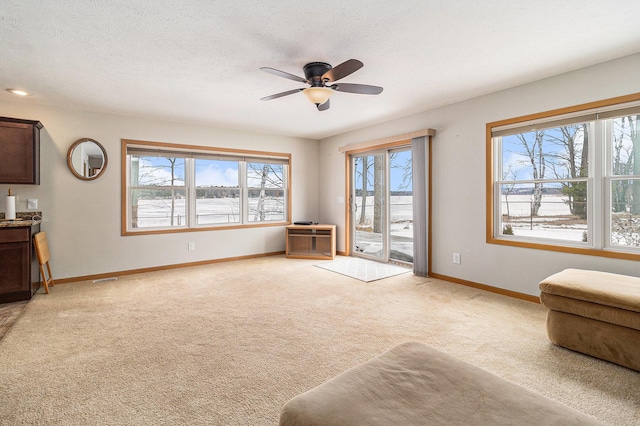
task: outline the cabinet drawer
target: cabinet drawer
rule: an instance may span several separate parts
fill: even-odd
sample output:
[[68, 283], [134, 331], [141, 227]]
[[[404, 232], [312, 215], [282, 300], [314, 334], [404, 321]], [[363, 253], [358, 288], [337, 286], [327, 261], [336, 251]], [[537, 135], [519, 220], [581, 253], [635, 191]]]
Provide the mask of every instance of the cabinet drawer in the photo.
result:
[[28, 242], [30, 238], [30, 228], [5, 228], [0, 230], [0, 243], [24, 242]]

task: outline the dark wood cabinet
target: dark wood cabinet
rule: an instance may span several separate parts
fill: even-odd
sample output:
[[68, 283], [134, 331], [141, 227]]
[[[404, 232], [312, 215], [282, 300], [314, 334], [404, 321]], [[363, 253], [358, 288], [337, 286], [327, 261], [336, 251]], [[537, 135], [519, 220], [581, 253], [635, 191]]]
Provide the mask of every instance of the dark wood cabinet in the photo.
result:
[[0, 184], [40, 184], [40, 130], [43, 126], [39, 121], [0, 117]]
[[30, 299], [39, 287], [39, 271], [38, 264], [33, 247], [32, 236], [40, 230], [40, 224], [17, 227], [0, 227], [0, 303], [4, 303]]

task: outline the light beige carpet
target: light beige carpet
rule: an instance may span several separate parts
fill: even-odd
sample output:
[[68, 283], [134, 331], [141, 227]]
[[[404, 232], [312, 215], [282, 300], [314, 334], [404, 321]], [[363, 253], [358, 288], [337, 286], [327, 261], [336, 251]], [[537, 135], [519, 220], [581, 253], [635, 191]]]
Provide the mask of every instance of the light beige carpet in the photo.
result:
[[437, 280], [405, 274], [367, 283], [312, 266], [317, 261], [290, 259], [279, 256], [124, 277], [110, 282], [55, 285], [49, 295], [38, 294], [0, 343], [0, 425], [40, 424], [45, 425], [176, 425], [275, 425], [282, 405], [292, 397], [406, 340], [417, 340], [616, 426], [640, 424], [640, 373], [553, 346], [546, 337], [543, 308], [539, 305]]

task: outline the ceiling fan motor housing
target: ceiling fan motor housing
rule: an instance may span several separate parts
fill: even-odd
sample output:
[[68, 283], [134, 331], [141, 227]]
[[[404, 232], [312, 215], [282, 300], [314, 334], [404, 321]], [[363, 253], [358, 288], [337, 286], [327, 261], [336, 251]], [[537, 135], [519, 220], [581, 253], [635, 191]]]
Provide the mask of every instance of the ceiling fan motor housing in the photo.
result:
[[303, 68], [304, 73], [307, 80], [308, 80], [312, 87], [323, 87], [324, 83], [322, 77], [325, 73], [332, 69], [332, 67], [330, 64], [322, 62], [314, 62], [306, 64]]

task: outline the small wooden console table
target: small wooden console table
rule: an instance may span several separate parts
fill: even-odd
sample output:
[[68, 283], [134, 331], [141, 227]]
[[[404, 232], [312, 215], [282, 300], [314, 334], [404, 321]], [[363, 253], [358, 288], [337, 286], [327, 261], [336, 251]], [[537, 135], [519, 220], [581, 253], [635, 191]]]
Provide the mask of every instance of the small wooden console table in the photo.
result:
[[290, 225], [286, 227], [286, 257], [293, 258], [316, 259], [322, 259], [329, 260], [334, 259], [336, 252], [336, 225], [318, 224], [320, 225]]

